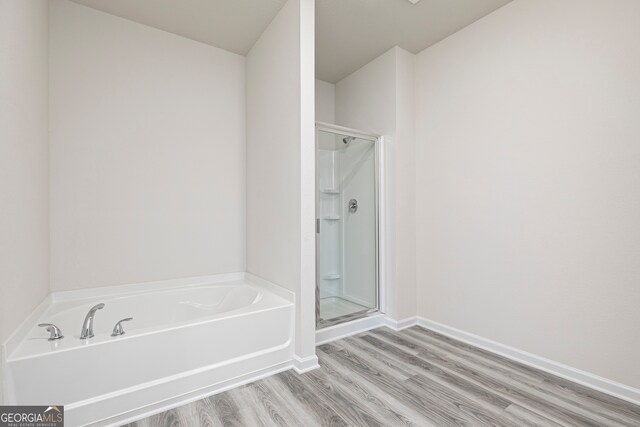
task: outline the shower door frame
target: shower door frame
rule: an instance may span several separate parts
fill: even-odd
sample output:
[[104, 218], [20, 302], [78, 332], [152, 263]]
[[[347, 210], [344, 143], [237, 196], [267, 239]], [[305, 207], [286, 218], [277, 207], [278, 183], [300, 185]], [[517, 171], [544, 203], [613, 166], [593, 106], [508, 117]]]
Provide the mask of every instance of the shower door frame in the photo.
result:
[[[315, 235], [316, 247], [316, 302], [315, 306], [316, 318], [316, 330], [363, 318], [381, 313], [382, 295], [380, 284], [381, 265], [380, 261], [381, 255], [380, 245], [381, 227], [381, 209], [380, 202], [382, 198], [380, 181], [383, 137], [379, 135], [364, 132], [350, 128], [316, 121], [315, 150], [315, 197], [316, 231]], [[375, 307], [326, 320], [320, 320], [320, 285], [321, 275], [319, 267], [320, 255], [320, 235], [321, 223], [319, 181], [319, 135], [321, 131], [341, 135], [348, 136], [373, 142], [374, 146], [374, 176], [375, 256]]]

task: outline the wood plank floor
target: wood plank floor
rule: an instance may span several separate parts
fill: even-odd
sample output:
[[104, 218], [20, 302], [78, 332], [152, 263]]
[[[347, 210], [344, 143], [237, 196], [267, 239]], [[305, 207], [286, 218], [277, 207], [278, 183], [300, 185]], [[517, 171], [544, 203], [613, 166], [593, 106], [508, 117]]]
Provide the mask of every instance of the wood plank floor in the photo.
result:
[[132, 423], [130, 427], [183, 426], [194, 427], [207, 426], [406, 426], [640, 426], [640, 407], [514, 362], [419, 327], [413, 327], [397, 332], [382, 328], [320, 346], [318, 352], [321, 368], [302, 375], [289, 371]]

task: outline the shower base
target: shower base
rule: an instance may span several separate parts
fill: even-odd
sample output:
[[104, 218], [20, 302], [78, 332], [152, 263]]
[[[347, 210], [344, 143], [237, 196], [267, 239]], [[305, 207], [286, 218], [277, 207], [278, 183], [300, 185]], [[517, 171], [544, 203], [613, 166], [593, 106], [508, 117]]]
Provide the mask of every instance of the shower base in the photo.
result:
[[371, 308], [350, 301], [340, 297], [328, 297], [320, 299], [320, 314], [321, 320], [328, 320], [369, 310]]

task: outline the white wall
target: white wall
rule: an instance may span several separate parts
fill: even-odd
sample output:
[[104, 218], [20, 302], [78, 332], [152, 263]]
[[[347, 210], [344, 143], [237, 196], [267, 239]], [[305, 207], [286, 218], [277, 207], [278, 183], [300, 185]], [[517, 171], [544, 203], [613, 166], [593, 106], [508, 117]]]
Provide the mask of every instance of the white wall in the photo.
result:
[[333, 124], [335, 121], [335, 85], [321, 80], [315, 79], [315, 101], [316, 121]]
[[415, 111], [415, 55], [396, 47], [396, 125], [395, 148], [395, 153], [392, 157], [394, 161], [390, 166], [395, 175], [395, 195], [391, 198], [395, 219], [396, 250], [395, 265], [395, 278], [396, 306], [394, 315], [396, 319], [400, 320], [415, 316], [417, 308], [416, 257], [416, 202]]
[[246, 79], [247, 101], [247, 271], [296, 292], [296, 353], [300, 358], [315, 354], [314, 328], [315, 322], [314, 299], [315, 294], [314, 195], [314, 88], [313, 65], [313, 0], [289, 0], [252, 48], [247, 56]]
[[591, 0], [539, 1], [517, 0], [419, 54], [417, 60], [417, 260], [419, 315], [635, 387], [640, 387], [640, 285], [640, 142], [640, 2], [633, 0]]
[[391, 318], [399, 320], [415, 315], [415, 284], [413, 280], [415, 268], [415, 245], [412, 239], [415, 222], [414, 196], [415, 180], [413, 174], [414, 164], [413, 97], [413, 55], [396, 46], [336, 84], [336, 124], [385, 136], [384, 158], [385, 172], [381, 183], [385, 190], [384, 269], [386, 312]]
[[53, 291], [241, 271], [245, 269], [245, 120], [244, 57], [66, 1], [50, 1], [51, 223], [51, 286]]
[[300, 112], [300, 78], [299, 1], [289, 0], [247, 55], [246, 79], [247, 101], [247, 271], [285, 287], [295, 292], [300, 286]]
[[314, 90], [315, 72], [315, 0], [295, 0], [300, 2], [299, 26], [300, 30], [300, 79], [301, 93], [298, 102], [300, 106], [300, 134], [299, 143], [301, 152], [300, 159], [300, 182], [301, 190], [300, 213], [301, 221], [300, 227], [301, 237], [300, 245], [301, 261], [301, 267], [300, 290], [297, 296], [296, 329], [296, 354], [299, 364], [299, 370], [306, 369], [312, 369], [318, 366], [318, 360], [315, 351], [315, 324], [316, 320], [315, 305], [316, 288], [315, 201], [315, 94]]
[[49, 289], [48, 162], [48, 51], [47, 34], [48, 4], [47, 0], [14, 1], [2, 0], [0, 4], [0, 221], [0, 343], [4, 342], [9, 335], [46, 295]]
[[395, 135], [396, 116], [395, 109], [395, 99], [396, 89], [395, 85], [396, 49], [393, 48], [335, 84], [335, 112], [336, 124], [383, 135]]

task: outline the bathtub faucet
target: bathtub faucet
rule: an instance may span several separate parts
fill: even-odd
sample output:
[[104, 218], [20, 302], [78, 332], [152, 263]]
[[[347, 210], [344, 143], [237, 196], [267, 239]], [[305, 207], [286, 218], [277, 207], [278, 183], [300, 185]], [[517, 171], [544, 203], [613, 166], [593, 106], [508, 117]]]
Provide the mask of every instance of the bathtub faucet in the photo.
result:
[[87, 314], [84, 321], [80, 338], [83, 339], [88, 339], [94, 337], [93, 330], [93, 319], [96, 311], [100, 309], [104, 308], [105, 304], [104, 303], [100, 303], [91, 308]]

